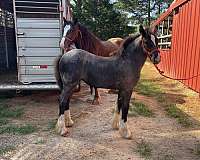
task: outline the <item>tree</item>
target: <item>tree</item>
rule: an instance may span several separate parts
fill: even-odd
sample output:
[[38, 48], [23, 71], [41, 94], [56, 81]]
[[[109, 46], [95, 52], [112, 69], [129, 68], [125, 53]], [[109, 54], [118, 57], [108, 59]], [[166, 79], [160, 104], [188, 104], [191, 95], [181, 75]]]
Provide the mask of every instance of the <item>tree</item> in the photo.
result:
[[118, 10], [115, 9], [113, 3], [112, 3], [108, 0], [74, 0], [74, 3], [72, 3], [73, 9], [73, 13], [74, 17], [77, 17], [81, 23], [85, 25], [94, 33], [100, 38], [105, 40], [112, 37], [123, 37], [127, 35], [132, 32], [132, 28], [128, 26], [129, 21], [128, 20], [125, 14], [123, 14]]
[[169, 7], [173, 0], [135, 0], [119, 0], [115, 3], [115, 7], [119, 10], [127, 14], [127, 15], [134, 25], [135, 24], [142, 23], [148, 25], [150, 25], [151, 21], [158, 17], [165, 9]]

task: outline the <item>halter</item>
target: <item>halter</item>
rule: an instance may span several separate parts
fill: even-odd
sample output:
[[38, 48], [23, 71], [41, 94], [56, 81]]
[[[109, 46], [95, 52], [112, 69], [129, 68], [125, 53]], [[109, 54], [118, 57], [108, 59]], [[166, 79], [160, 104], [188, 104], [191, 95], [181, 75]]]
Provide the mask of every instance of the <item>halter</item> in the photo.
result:
[[[142, 44], [143, 48], [147, 54], [148, 57], [151, 58], [150, 56], [153, 52], [158, 51], [159, 53], [159, 49], [155, 48], [156, 49], [152, 49], [146, 48], [144, 45], [144, 41], [142, 37]], [[149, 54], [148, 55], [148, 53], [149, 53]]]
[[[157, 70], [163, 77], [168, 78], [172, 80], [180, 80], [178, 81], [183, 80], [189, 80], [200, 76], [200, 74], [198, 74], [194, 76], [186, 78], [174, 78], [164, 75], [164, 71], [160, 70], [156, 64], [154, 64], [154, 65]], [[159, 48], [158, 50], [157, 48], [152, 50], [148, 48], [145, 48], [144, 43], [144, 41], [142, 37], [142, 42], [143, 48], [147, 54], [147, 56], [151, 59], [150, 55], [154, 52], [157, 51], [159, 52]]]
[[[74, 42], [75, 39], [73, 40], [67, 36], [62, 36], [71, 42]], [[80, 33], [80, 37], [82, 40], [82, 34], [80, 30], [78, 30], [79, 35]]]

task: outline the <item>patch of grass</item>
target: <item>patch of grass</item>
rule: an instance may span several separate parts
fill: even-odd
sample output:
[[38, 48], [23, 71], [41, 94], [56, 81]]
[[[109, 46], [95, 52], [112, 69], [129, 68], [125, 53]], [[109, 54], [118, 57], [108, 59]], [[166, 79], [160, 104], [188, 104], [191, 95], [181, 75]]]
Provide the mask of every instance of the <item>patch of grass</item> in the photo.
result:
[[57, 120], [52, 120], [48, 122], [47, 130], [51, 130], [55, 129], [56, 121]]
[[0, 147], [0, 155], [3, 155], [8, 152], [15, 150], [15, 146], [9, 145], [10, 146], [6, 146]]
[[160, 87], [160, 86], [149, 80], [140, 80], [135, 89], [136, 89], [137, 92], [144, 95], [149, 96], [156, 96], [164, 92], [162, 90]]
[[176, 104], [169, 104], [171, 105], [167, 105], [166, 108], [167, 113], [170, 117], [175, 118], [176, 118], [179, 123], [183, 126], [185, 127], [189, 127], [193, 124], [192, 123], [187, 116], [188, 115], [186, 115], [178, 108], [177, 108]]
[[23, 135], [30, 134], [36, 131], [37, 129], [36, 127], [30, 124], [27, 124], [22, 126], [18, 126], [11, 124], [13, 125], [5, 126], [1, 127], [0, 130], [0, 134], [7, 133], [12, 134], [16, 134]]
[[8, 124], [9, 121], [8, 120], [4, 118], [0, 118], [0, 126], [2, 126]]
[[21, 117], [24, 113], [24, 109], [22, 108], [16, 107], [18, 108], [11, 108], [9, 105], [5, 104], [1, 104], [0, 107], [0, 117], [3, 118], [17, 118]]
[[149, 143], [148, 143], [143, 140], [141, 142], [137, 144], [137, 151], [140, 155], [141, 157], [146, 158], [150, 158], [152, 154], [152, 149]]
[[144, 104], [140, 102], [132, 102], [129, 109], [129, 114], [130, 116], [134, 116], [138, 115], [146, 117], [151, 117], [153, 116], [153, 112], [148, 108], [149, 107]]
[[43, 139], [39, 139], [41, 140], [37, 140], [34, 144], [45, 144], [47, 142]]

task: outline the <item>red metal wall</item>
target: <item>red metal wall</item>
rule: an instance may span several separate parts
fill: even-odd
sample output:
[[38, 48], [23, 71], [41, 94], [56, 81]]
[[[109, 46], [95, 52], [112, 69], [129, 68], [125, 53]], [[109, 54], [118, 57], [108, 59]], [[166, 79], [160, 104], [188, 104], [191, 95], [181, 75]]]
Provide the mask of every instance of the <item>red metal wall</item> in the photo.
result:
[[[179, 12], [173, 16], [172, 37], [172, 46], [170, 50], [161, 50], [161, 56], [162, 60], [159, 66], [160, 69], [164, 71], [164, 74], [174, 78], [180, 79], [184, 79], [192, 78], [188, 80], [182, 80], [180, 81], [190, 88], [200, 93], [200, 0], [189, 0], [182, 4], [179, 8]], [[155, 23], [159, 24], [159, 20]], [[193, 76], [199, 75], [197, 78]]]

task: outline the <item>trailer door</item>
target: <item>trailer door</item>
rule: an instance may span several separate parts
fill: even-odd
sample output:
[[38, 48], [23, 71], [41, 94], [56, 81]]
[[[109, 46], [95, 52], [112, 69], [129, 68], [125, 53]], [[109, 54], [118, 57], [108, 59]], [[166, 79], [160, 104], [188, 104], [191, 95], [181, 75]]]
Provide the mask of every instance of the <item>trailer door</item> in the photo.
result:
[[28, 84], [34, 82], [55, 82], [54, 69], [54, 60], [61, 52], [59, 45], [61, 34], [60, 29], [61, 31], [61, 27], [60, 14], [58, 9], [59, 7], [59, 0], [14, 0], [15, 19], [17, 43], [17, 47], [18, 55], [17, 53], [18, 67], [18, 80], [24, 84]]

